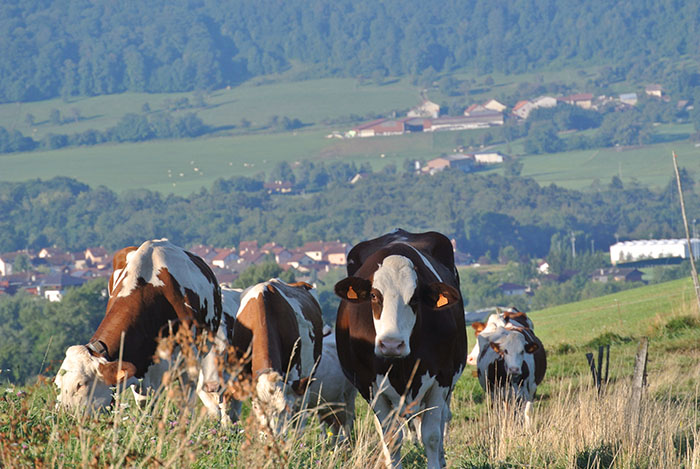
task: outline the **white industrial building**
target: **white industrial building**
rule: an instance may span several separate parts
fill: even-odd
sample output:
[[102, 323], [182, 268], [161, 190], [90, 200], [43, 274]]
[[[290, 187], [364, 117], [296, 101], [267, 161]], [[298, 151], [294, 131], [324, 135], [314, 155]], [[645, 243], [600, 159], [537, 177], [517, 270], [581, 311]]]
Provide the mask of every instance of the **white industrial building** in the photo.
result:
[[[689, 252], [686, 239], [663, 239], [659, 240], [638, 240], [619, 242], [610, 246], [610, 251], [611, 263], [614, 265], [619, 263], [632, 262], [650, 259], [673, 258], [678, 258], [685, 259], [689, 257]], [[696, 238], [692, 238], [691, 243], [694, 255], [697, 260], [700, 256], [700, 239]]]

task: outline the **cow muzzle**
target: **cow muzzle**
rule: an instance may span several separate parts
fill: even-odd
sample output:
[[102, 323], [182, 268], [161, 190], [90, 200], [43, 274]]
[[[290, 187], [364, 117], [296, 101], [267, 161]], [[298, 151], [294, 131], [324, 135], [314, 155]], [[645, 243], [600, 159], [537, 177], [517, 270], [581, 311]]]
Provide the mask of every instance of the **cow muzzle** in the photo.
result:
[[385, 338], [376, 340], [375, 353], [380, 356], [387, 358], [401, 358], [407, 356], [410, 352], [409, 348], [404, 340], [398, 339]]

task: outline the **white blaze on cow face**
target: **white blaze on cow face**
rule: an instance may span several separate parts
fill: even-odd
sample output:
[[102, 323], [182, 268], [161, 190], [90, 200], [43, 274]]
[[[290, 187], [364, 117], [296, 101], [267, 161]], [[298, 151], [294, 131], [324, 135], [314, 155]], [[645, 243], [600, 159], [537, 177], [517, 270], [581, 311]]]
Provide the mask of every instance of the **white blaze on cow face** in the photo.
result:
[[112, 390], [99, 377], [99, 365], [108, 363], [105, 358], [92, 356], [85, 346], [77, 345], [67, 348], [66, 356], [54, 381], [60, 391], [57, 397], [58, 405], [73, 409], [82, 408], [89, 413], [96, 409], [108, 406], [112, 399]]
[[518, 376], [522, 374], [522, 365], [524, 361], [526, 350], [525, 351], [526, 341], [524, 337], [521, 333], [503, 328], [499, 328], [493, 336], [489, 337], [489, 346], [503, 358], [506, 372], [511, 375]]
[[372, 287], [381, 294], [381, 299], [372, 298], [373, 303], [381, 300], [381, 315], [373, 314], [373, 320], [376, 334], [375, 343], [375, 354], [379, 356], [398, 358], [407, 356], [410, 352], [410, 337], [416, 322], [416, 315], [409, 303], [415, 292], [417, 285], [417, 275], [412, 261], [403, 256], [393, 255], [385, 258], [383, 262], [374, 274]]

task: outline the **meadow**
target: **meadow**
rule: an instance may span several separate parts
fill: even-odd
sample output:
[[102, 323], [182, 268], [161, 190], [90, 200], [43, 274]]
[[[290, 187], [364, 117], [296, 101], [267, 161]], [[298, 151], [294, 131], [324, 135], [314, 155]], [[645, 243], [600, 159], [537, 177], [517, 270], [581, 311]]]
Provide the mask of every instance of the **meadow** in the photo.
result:
[[[453, 417], [446, 446], [448, 467], [489, 469], [519, 467], [556, 468], [695, 468], [700, 466], [700, 366], [700, 317], [689, 278], [530, 313], [536, 330], [548, 351], [548, 371], [534, 404], [532, 427], [524, 427], [519, 418], [499, 405], [490, 405], [468, 367], [458, 384], [452, 400]], [[93, 418], [75, 416], [54, 410], [55, 389], [48, 378], [40, 378], [35, 385], [23, 388], [5, 385], [0, 392], [0, 465], [7, 467], [291, 467], [380, 468], [378, 440], [366, 405], [358, 397], [358, 415], [351, 445], [332, 446], [325, 430], [313, 421], [282, 438], [263, 437], [245, 411], [240, 422], [225, 430], [202, 415], [200, 407], [193, 411], [184, 403], [183, 390], [173, 381], [142, 411], [135, 407], [129, 393], [123, 394], [112, 412]], [[649, 337], [648, 385], [638, 414], [629, 408], [630, 380], [638, 339]], [[606, 343], [611, 344], [610, 379], [600, 395], [593, 385], [584, 354]], [[404, 468], [420, 468], [426, 466], [422, 447], [404, 443]]]
[[[195, 112], [214, 132], [196, 139], [156, 140], [138, 143], [109, 144], [0, 155], [0, 181], [23, 181], [34, 178], [47, 179], [58, 175], [71, 177], [94, 187], [104, 185], [117, 192], [141, 188], [180, 195], [187, 195], [211, 184], [219, 177], [251, 176], [270, 171], [279, 161], [351, 161], [359, 165], [368, 162], [376, 171], [392, 164], [401, 171], [406, 161], [427, 160], [450, 153], [458, 146], [480, 141], [484, 129], [361, 139], [327, 139], [330, 132], [347, 130], [353, 126], [349, 116], [389, 115], [393, 110], [401, 114], [421, 101], [421, 90], [406, 79], [388, 79], [382, 84], [354, 79], [321, 79], [292, 82], [277, 78], [260, 78], [231, 89], [216, 90], [207, 94], [189, 93], [157, 94], [134, 93], [0, 105], [0, 126], [18, 130], [38, 140], [49, 134], [73, 134], [90, 129], [105, 130], [115, 125], [127, 113], [142, 114], [146, 103], [151, 113], [162, 112], [186, 97], [194, 107], [173, 113]], [[656, 189], [666, 186], [672, 174], [670, 151], [678, 152], [680, 165], [695, 172], [700, 171], [700, 161], [695, 156], [698, 150], [686, 140], [692, 126], [669, 124], [655, 127], [658, 143], [641, 147], [600, 149], [521, 157], [523, 176], [532, 178], [544, 185], [552, 183], [571, 189], [589, 190], [608, 183], [613, 175], [619, 176], [625, 185], [636, 183]], [[512, 93], [524, 83], [557, 81], [584, 86], [584, 80], [596, 75], [594, 71], [584, 75], [574, 69], [547, 73], [510, 76], [492, 75], [493, 84], [485, 85], [485, 78], [466, 73], [456, 77], [469, 81], [471, 87], [463, 97], [465, 104]], [[263, 129], [274, 116], [300, 119], [304, 126], [294, 131], [273, 133]], [[523, 154], [523, 141], [489, 147], [509, 155]], [[453, 99], [434, 88], [428, 96], [438, 102]], [[62, 114], [63, 123], [52, 124], [48, 115], [54, 108]], [[26, 122], [27, 113], [34, 116], [33, 126]], [[247, 130], [240, 128], [244, 119], [251, 125]], [[485, 171], [503, 172], [500, 165]], [[196, 104], [200, 97], [204, 106]]]

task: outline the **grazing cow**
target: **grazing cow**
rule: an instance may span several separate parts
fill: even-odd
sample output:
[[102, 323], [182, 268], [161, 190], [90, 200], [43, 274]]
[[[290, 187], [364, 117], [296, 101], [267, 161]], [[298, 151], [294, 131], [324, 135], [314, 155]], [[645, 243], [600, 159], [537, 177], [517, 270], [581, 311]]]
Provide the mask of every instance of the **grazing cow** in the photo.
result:
[[484, 329], [477, 337], [480, 349], [477, 361], [477, 371], [480, 384], [484, 390], [490, 393], [492, 397], [513, 398], [520, 403], [525, 403], [524, 413], [526, 424], [530, 423], [530, 409], [538, 386], [541, 382], [546, 371], [546, 355], [543, 345], [530, 328], [498, 326], [490, 330]]
[[329, 326], [324, 326], [323, 350], [320, 361], [314, 374], [308, 392], [309, 407], [317, 407], [320, 421], [330, 428], [333, 438], [343, 440], [350, 437], [353, 428], [357, 390], [344, 374], [339, 361], [336, 344], [336, 337]]
[[241, 403], [237, 401], [228, 402], [224, 399], [223, 392], [225, 388], [224, 384], [231, 378], [225, 371], [224, 365], [230, 342], [229, 337], [232, 337], [236, 317], [240, 304], [242, 290], [228, 288], [221, 285], [222, 303], [222, 315], [220, 325], [216, 333], [213, 346], [202, 360], [196, 388], [196, 392], [212, 417], [219, 419], [225, 427], [240, 416]]
[[305, 392], [311, 375], [322, 353], [323, 325], [320, 306], [311, 292], [311, 285], [302, 282], [288, 284], [278, 279], [271, 279], [248, 288], [243, 292], [232, 335], [228, 338], [240, 359], [250, 353], [250, 361], [245, 371], [254, 386], [253, 410], [262, 426], [276, 433], [283, 431], [292, 413], [298, 406], [301, 397]]
[[[518, 311], [516, 308], [512, 307], [506, 310], [497, 309], [497, 313], [490, 315], [486, 323], [480, 322], [475, 322], [471, 325], [474, 330], [477, 337], [483, 332], [490, 332], [495, 330], [499, 327], [504, 327], [508, 329], [512, 329], [518, 327], [534, 329], [534, 325], [525, 313]], [[467, 358], [467, 363], [476, 367], [478, 358], [480, 351], [480, 345], [478, 339]]]
[[451, 393], [464, 368], [467, 354], [467, 342], [462, 298], [459, 289], [459, 278], [454, 263], [452, 244], [444, 235], [434, 232], [416, 234], [397, 230], [381, 237], [358, 244], [349, 252], [347, 269], [350, 276], [336, 283], [335, 292], [341, 298], [336, 323], [336, 338], [339, 357], [344, 373], [374, 409], [376, 427], [382, 435], [383, 451], [386, 464], [393, 467], [401, 467], [400, 454], [403, 431], [396, 428], [396, 415], [412, 417], [424, 446], [430, 468], [445, 467], [444, 436], [447, 423], [451, 417], [450, 407]]
[[[111, 387], [120, 382], [134, 384], [142, 378], [141, 386], [157, 388], [161, 382], [168, 360], [164, 360], [154, 366], [153, 359], [160, 334], [169, 334], [169, 323], [174, 330], [181, 327], [213, 332], [218, 330], [222, 312], [221, 291], [213, 273], [202, 259], [172, 244], [166, 239], [145, 241], [140, 247], [125, 247], [114, 256], [113, 271], [108, 286], [109, 298], [104, 318], [87, 345], [75, 345], [67, 349], [66, 356], [54, 381], [59, 389], [58, 404], [73, 409], [83, 409], [88, 412], [111, 405], [112, 397]], [[191, 370], [194, 378], [200, 370]]]

